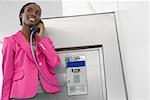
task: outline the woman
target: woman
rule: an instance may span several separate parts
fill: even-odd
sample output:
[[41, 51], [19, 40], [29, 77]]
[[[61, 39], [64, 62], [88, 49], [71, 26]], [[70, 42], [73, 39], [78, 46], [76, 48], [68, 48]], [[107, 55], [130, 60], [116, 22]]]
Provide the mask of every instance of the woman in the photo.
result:
[[[40, 23], [41, 11], [41, 10], [40, 6], [35, 3], [26, 3], [22, 8], [19, 15], [20, 21], [20, 23], [22, 27], [17, 33], [11, 36], [4, 39], [4, 43], [2, 51], [3, 58], [2, 67], [3, 74], [2, 95], [1, 100], [12, 100], [10, 99], [17, 100], [26, 100], [30, 98], [34, 98], [39, 91], [38, 90], [41, 83], [44, 92], [49, 93], [56, 93], [60, 91], [60, 87], [50, 84], [46, 81], [38, 70], [32, 55], [30, 45], [29, 46], [30, 38], [30, 30], [32, 27], [36, 27], [40, 28], [40, 32], [33, 36], [33, 48], [35, 44], [35, 50], [34, 48], [36, 59], [40, 67], [40, 69], [48, 80], [49, 80], [54, 84], [59, 84], [56, 77], [55, 72], [52, 70], [59, 65], [60, 60], [49, 37], [45, 37], [44, 34], [45, 29], [44, 24]], [[40, 82], [37, 82], [39, 78]]]

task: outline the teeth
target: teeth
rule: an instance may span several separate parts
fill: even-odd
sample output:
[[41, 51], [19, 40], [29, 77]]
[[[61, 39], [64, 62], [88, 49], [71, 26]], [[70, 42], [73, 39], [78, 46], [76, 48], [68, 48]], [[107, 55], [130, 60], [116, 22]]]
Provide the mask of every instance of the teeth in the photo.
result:
[[30, 21], [35, 21], [35, 19], [33, 18], [29, 18]]

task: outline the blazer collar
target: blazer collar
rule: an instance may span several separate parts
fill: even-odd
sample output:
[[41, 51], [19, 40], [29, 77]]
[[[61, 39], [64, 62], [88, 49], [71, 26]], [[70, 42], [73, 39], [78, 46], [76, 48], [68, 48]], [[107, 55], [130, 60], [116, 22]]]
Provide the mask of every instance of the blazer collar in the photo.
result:
[[[14, 39], [19, 43], [17, 44], [21, 44], [20, 45], [30, 59], [34, 62], [34, 61], [31, 51], [30, 44], [24, 36], [22, 32], [20, 31], [19, 31], [14, 35]], [[36, 34], [36, 47], [37, 49], [37, 44], [40, 40], [40, 39]], [[39, 54], [38, 52], [37, 54]]]

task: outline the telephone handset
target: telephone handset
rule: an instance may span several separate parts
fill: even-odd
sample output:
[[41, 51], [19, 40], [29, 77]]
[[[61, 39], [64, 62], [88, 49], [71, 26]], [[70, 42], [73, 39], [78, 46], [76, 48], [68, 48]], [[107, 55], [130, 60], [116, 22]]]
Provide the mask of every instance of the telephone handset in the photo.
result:
[[[36, 27], [31, 27], [30, 32], [30, 42], [31, 52], [34, 60], [37, 68], [39, 72], [44, 79], [46, 81], [53, 86], [60, 87], [64, 86], [66, 83], [62, 85], [58, 83], [59, 84], [54, 83], [45, 76], [45, 75], [40, 68], [37, 61], [36, 57], [35, 57], [32, 45], [32, 37], [34, 37], [34, 34], [38, 32], [39, 34], [40, 29], [41, 28], [39, 28], [35, 26]], [[37, 24], [42, 23], [42, 24], [44, 23], [40, 20], [41, 21]]]
[[[40, 28], [39, 28], [35, 26], [34, 26], [30, 28], [30, 33], [39, 33], [40, 32]], [[37, 24], [42, 23], [43, 24], [42, 20], [39, 20], [41, 21]]]

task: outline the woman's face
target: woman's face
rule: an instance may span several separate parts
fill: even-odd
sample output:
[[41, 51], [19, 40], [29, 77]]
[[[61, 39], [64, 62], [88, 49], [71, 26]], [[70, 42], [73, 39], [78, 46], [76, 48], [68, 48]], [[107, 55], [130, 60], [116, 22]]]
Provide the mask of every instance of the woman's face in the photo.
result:
[[34, 26], [38, 24], [40, 20], [41, 14], [41, 10], [39, 6], [35, 4], [29, 4], [31, 5], [27, 5], [24, 10], [25, 11], [21, 14], [20, 18], [21, 16], [22, 20], [23, 25]]

